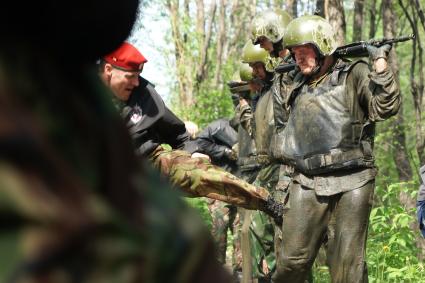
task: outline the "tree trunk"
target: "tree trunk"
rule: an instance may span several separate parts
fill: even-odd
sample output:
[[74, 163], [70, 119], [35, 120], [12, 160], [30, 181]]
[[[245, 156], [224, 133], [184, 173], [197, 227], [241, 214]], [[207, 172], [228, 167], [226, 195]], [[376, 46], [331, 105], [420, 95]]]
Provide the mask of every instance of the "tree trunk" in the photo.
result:
[[425, 31], [425, 17], [424, 12], [419, 1], [420, 0], [414, 0], [414, 3], [411, 4], [415, 6], [415, 7], [420, 20], [423, 28]]
[[[405, 127], [404, 122], [403, 107], [403, 103], [396, 117], [396, 121], [393, 125], [393, 129], [394, 137], [393, 145], [395, 149], [395, 163], [397, 166], [397, 170], [399, 175], [400, 181], [404, 182], [411, 180], [413, 175], [408, 156], [406, 148], [406, 138], [404, 129]], [[383, 27], [384, 37], [391, 38], [395, 36], [396, 34], [395, 28], [396, 24], [396, 18], [394, 14], [393, 9], [392, 0], [383, 0]], [[389, 63], [395, 75], [395, 79], [399, 84], [399, 66], [397, 56], [394, 47], [390, 52], [389, 59]]]
[[[416, 24], [416, 45], [418, 46], [419, 76], [419, 82], [417, 85], [416, 83], [412, 85], [412, 93], [414, 101], [415, 112], [416, 122], [416, 149], [419, 159], [421, 165], [425, 165], [425, 129], [422, 114], [423, 109], [425, 109], [424, 90], [424, 84], [425, 78], [424, 74], [423, 53], [423, 46], [418, 32], [417, 23]], [[413, 66], [413, 72], [414, 70], [414, 65]]]
[[316, 0], [316, 9], [315, 14], [319, 15], [327, 19], [333, 28], [336, 35], [337, 41], [339, 45], [344, 45], [345, 41], [346, 26], [345, 17], [342, 0]]
[[250, 36], [250, 32], [247, 32], [250, 27], [252, 19], [255, 15], [256, 0], [244, 1], [233, 0], [230, 19], [231, 19], [230, 27], [231, 27], [231, 32], [227, 32], [232, 35], [228, 38], [228, 42], [227, 47], [228, 48], [227, 57], [230, 58], [233, 56], [240, 56], [242, 48]]
[[167, 0], [166, 7], [170, 15], [170, 21], [172, 30], [172, 34], [174, 45], [174, 53], [176, 62], [177, 72], [176, 71], [179, 89], [179, 98], [180, 102], [183, 106], [190, 105], [193, 101], [193, 89], [189, 86], [191, 86], [191, 78], [186, 76], [186, 66], [187, 66], [185, 50], [184, 39], [181, 34], [180, 25], [179, 4], [179, 0]]
[[326, 17], [325, 14], [326, 14], [325, 3], [327, 0], [318, 0], [316, 1], [316, 5], [315, 14], [316, 14], [320, 16], [325, 18]]
[[[411, 91], [413, 98], [415, 112], [416, 128], [416, 149], [419, 159], [421, 165], [425, 164], [425, 155], [424, 151], [425, 145], [425, 129], [423, 126], [422, 110], [425, 106], [423, 97], [424, 91], [424, 82], [423, 49], [418, 26], [418, 17], [412, 17], [415, 13], [414, 8], [417, 12], [423, 26], [423, 11], [419, 4], [416, 0], [409, 0], [413, 11], [409, 13], [406, 7], [403, 2], [404, 1], [398, 0], [399, 4], [402, 8], [409, 22], [413, 32], [416, 36], [412, 48], [412, 57], [410, 73], [410, 79]], [[419, 79], [415, 80], [415, 71], [416, 61], [419, 61], [418, 72], [419, 70]]]
[[376, 7], [376, 0], [371, 0], [369, 12], [370, 20], [369, 38], [374, 38], [374, 37], [376, 33], [376, 16], [377, 12]]
[[204, 4], [203, 0], [197, 0], [196, 3], [196, 31], [199, 38], [199, 45], [202, 46], [204, 45], [205, 35], [205, 19]]
[[286, 11], [294, 18], [298, 17], [297, 0], [287, 0], [286, 3]]
[[250, 233], [249, 229], [251, 221], [251, 215], [253, 213], [249, 210], [241, 209], [238, 208], [238, 212], [240, 210], [240, 215], [243, 216], [243, 223], [241, 231], [241, 240], [242, 258], [243, 256], [242, 263], [242, 278], [241, 283], [253, 283], [252, 276], [252, 265], [251, 246], [249, 234]]
[[333, 28], [335, 32], [337, 41], [339, 45], [343, 45], [345, 42], [346, 26], [345, 15], [342, 0], [325, 0], [325, 18], [329, 21]]
[[353, 35], [352, 42], [359, 41], [362, 39], [363, 19], [363, 16], [364, 0], [355, 0], [354, 3], [354, 7], [353, 26]]
[[[425, 109], [424, 90], [424, 76], [423, 53], [423, 47], [422, 43], [420, 39], [420, 35], [417, 21], [417, 17], [410, 20], [413, 32], [416, 36], [414, 48], [414, 55], [416, 55], [416, 46], [418, 47], [419, 75], [419, 83], [416, 83], [414, 77], [414, 68], [416, 60], [412, 60], [411, 80], [412, 92], [414, 102], [416, 122], [416, 149], [421, 165], [425, 165], [425, 128], [423, 125], [422, 110]], [[425, 17], [424, 12], [418, 0], [410, 0], [411, 6], [415, 8], [421, 23], [423, 29], [425, 30]], [[405, 11], [406, 16], [409, 18], [407, 11]], [[414, 14], [413, 10], [411, 14]]]
[[[212, 30], [216, 12], [216, 6], [217, 8], [216, 1], [214, 0], [212, 2], [211, 0], [211, 5], [209, 13], [208, 23], [207, 28], [208, 28], [205, 36], [205, 40], [203, 41], [203, 45], [201, 45], [200, 56], [200, 60], [197, 68], [196, 77], [195, 88], [199, 90], [199, 85], [205, 78], [207, 74], [206, 71], [206, 67], [208, 51], [210, 45], [212, 33]], [[197, 0], [200, 1], [204, 1], [202, 0]]]
[[212, 88], [217, 88], [219, 83], [223, 58], [223, 50], [225, 46], [226, 36], [226, 12], [227, 0], [220, 0], [219, 17], [218, 22], [219, 24], [217, 36], [217, 50], [215, 67], [215, 71]]

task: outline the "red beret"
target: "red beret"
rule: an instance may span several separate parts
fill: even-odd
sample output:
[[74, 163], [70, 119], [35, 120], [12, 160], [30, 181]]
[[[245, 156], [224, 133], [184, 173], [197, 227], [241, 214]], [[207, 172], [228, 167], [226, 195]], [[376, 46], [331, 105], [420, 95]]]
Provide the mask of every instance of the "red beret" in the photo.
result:
[[127, 42], [124, 42], [120, 47], [108, 55], [104, 57], [105, 61], [118, 68], [127, 71], [140, 71], [142, 68], [142, 64], [147, 62], [147, 60], [134, 46]]

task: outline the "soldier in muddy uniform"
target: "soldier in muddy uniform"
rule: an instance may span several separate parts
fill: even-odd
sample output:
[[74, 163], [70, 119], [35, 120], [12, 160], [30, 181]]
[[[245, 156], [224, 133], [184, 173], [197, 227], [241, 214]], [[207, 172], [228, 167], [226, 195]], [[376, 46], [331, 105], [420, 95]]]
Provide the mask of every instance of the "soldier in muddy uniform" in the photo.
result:
[[326, 20], [318, 16], [303, 16], [292, 21], [288, 26], [283, 39], [300, 69], [293, 82], [287, 102], [290, 113], [287, 124], [283, 131], [283, 139], [279, 149], [281, 158], [293, 166], [292, 181], [289, 191], [289, 207], [283, 220], [282, 264], [275, 277], [275, 282], [299, 283], [304, 282], [326, 234], [328, 236], [327, 259], [331, 274], [332, 282], [368, 282], [365, 255], [368, 221], [372, 203], [376, 171], [373, 154], [373, 146], [375, 123], [389, 118], [397, 113], [401, 100], [398, 87], [393, 74], [387, 63], [387, 56], [391, 46], [385, 45], [379, 48], [369, 46], [370, 66], [362, 60], [353, 62], [336, 58], [333, 54], [337, 47], [334, 31]]
[[[257, 45], [253, 45], [249, 40], [244, 47], [242, 53], [242, 61], [251, 67], [251, 76], [248, 82], [252, 92], [257, 94], [249, 105], [244, 99], [241, 99], [241, 113], [240, 117], [241, 123], [244, 128], [251, 136], [254, 140], [257, 160], [261, 167], [254, 184], [265, 187], [272, 195], [275, 186], [277, 182], [279, 166], [271, 163], [268, 154], [271, 137], [274, 131], [272, 97], [270, 89], [272, 84], [273, 72], [273, 63], [267, 51]], [[262, 282], [268, 282], [272, 273], [274, 272], [276, 264], [276, 259], [274, 251], [274, 226], [271, 220], [265, 215], [261, 213], [252, 213], [251, 233], [256, 236], [252, 240], [253, 257], [255, 264], [253, 271], [255, 276]]]

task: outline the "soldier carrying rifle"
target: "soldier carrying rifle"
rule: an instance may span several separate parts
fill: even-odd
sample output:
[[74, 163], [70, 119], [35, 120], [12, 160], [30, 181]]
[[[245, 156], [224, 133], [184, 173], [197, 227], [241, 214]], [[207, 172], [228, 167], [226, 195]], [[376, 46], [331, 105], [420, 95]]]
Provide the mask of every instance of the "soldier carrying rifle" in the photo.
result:
[[325, 236], [328, 236], [328, 261], [332, 282], [368, 282], [365, 252], [369, 216], [372, 204], [375, 177], [377, 173], [374, 163], [373, 146], [375, 131], [375, 123], [389, 118], [398, 112], [401, 101], [399, 90], [393, 74], [387, 63], [387, 57], [392, 45], [375, 46], [367, 44], [366, 48], [370, 56], [370, 66], [364, 61], [360, 60], [353, 62], [340, 58], [335, 54], [337, 47], [334, 31], [326, 20], [318, 16], [303, 16], [290, 22], [283, 39], [300, 70], [290, 88], [286, 103], [290, 111], [289, 117], [277, 155], [293, 167], [292, 180], [289, 189], [289, 207], [283, 219], [282, 265], [279, 266], [274, 282], [288, 282], [293, 283], [304, 282]]

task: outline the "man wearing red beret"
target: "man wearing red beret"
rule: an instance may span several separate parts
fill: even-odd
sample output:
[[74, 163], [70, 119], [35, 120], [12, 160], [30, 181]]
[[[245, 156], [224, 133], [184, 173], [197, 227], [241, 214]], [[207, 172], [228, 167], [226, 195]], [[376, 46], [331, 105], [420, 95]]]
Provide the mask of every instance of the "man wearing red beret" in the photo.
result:
[[[157, 168], [190, 197], [199, 197], [204, 196], [220, 200], [250, 209], [260, 209], [278, 219], [281, 215], [281, 208], [264, 188], [254, 186], [213, 165], [206, 158], [193, 158], [189, 152], [184, 151], [186, 143], [190, 140], [184, 123], [167, 108], [152, 84], [140, 75], [147, 60], [134, 46], [129, 43], [125, 42], [116, 50], [102, 59], [100, 66], [100, 76], [105, 83], [113, 91], [115, 104], [117, 105], [131, 135], [136, 149], [136, 154], [144, 158], [148, 158], [153, 164]], [[166, 148], [163, 144], [169, 144], [173, 149]]]

